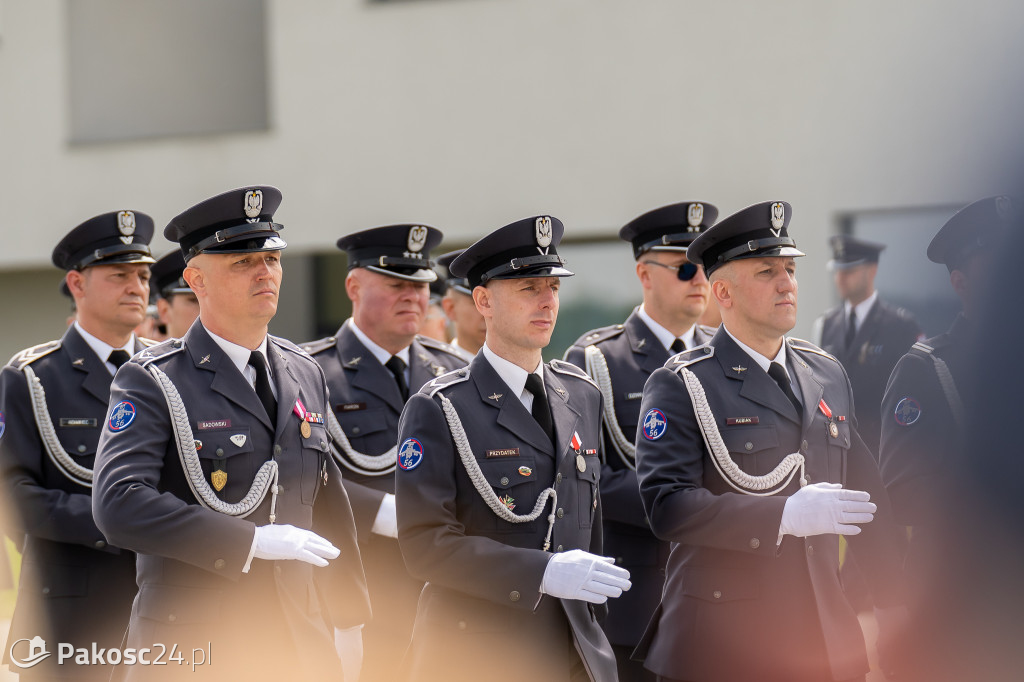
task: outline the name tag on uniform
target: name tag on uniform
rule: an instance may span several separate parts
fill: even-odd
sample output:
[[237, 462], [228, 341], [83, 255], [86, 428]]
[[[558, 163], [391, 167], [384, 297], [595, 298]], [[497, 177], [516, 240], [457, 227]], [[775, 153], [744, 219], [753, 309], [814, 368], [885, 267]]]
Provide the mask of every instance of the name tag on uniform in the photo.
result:
[[625, 394], [625, 400], [629, 401], [632, 400], [636, 400], [641, 399], [643, 395], [642, 392], [630, 392]]
[[90, 427], [94, 428], [98, 426], [98, 420], [94, 418], [59, 418], [59, 425], [62, 427]]
[[364, 410], [366, 409], [366, 402], [359, 402], [355, 403], [336, 404], [335, 408], [336, 412], [348, 412]]
[[518, 456], [520, 455], [520, 448], [509, 448], [507, 449], [486, 450], [486, 458], [494, 458]]
[[231, 427], [231, 421], [228, 419], [220, 419], [218, 420], [212, 420], [198, 421], [197, 426], [198, 430], [206, 430], [223, 428], [227, 428]]
[[753, 424], [755, 425], [759, 423], [759, 417], [755, 416], [751, 417], [744, 417], [726, 418], [726, 425], [746, 425]]

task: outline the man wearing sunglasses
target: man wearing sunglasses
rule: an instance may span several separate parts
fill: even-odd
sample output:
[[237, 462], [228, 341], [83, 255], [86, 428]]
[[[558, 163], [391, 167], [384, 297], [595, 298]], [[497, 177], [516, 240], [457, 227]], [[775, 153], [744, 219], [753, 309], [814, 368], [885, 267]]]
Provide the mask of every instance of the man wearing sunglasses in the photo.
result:
[[586, 332], [568, 349], [564, 358], [588, 372], [604, 393], [603, 437], [605, 441], [601, 483], [601, 498], [604, 509], [605, 554], [630, 571], [634, 587], [610, 605], [604, 628], [615, 650], [620, 680], [654, 680], [654, 675], [629, 659], [660, 599], [670, 544], [653, 537], [638, 491], [633, 444], [636, 435], [643, 387], [648, 377], [674, 354], [705, 343], [714, 333], [696, 323], [708, 303], [711, 288], [701, 266], [687, 261], [687, 246], [716, 220], [718, 209], [704, 202], [683, 202], [654, 209], [629, 222], [619, 232], [620, 238], [631, 243], [644, 300], [623, 323]]

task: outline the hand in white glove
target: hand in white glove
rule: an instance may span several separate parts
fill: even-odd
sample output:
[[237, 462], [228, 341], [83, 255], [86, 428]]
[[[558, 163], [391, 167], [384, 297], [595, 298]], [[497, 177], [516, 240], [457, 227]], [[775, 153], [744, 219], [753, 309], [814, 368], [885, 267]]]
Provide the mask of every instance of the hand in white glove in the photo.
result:
[[877, 506], [870, 502], [869, 492], [843, 489], [839, 483], [816, 483], [805, 486], [788, 498], [785, 504], [781, 520], [780, 533], [803, 537], [825, 534], [857, 535], [862, 529], [856, 525], [871, 522]]
[[602, 557], [576, 549], [563, 553], [554, 554], [548, 562], [542, 579], [541, 592], [558, 598], [575, 599], [598, 604], [606, 602], [609, 597], [617, 597], [631, 588], [628, 570], [614, 565], [612, 558]]
[[270, 560], [300, 560], [323, 568], [329, 564], [327, 560], [339, 557], [340, 551], [327, 540], [311, 531], [285, 524], [260, 526], [256, 528], [256, 545], [253, 557]]
[[385, 493], [371, 529], [372, 533], [387, 537], [398, 538], [398, 530], [396, 504], [395, 494]]

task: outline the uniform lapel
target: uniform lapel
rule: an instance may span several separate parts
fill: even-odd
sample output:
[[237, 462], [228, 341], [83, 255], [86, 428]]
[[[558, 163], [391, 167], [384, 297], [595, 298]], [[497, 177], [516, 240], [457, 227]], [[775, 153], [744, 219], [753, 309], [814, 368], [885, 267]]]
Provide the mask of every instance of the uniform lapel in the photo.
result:
[[196, 367], [210, 373], [211, 389], [252, 414], [269, 428], [273, 429], [273, 425], [254, 389], [212, 338], [201, 324], [194, 324], [185, 335], [185, 347]]
[[512, 395], [511, 390], [493, 368], [481, 352], [474, 359], [470, 366], [470, 377], [476, 386], [482, 402], [498, 410], [496, 422], [516, 437], [525, 440], [534, 447], [553, 456], [553, 445], [542, 428], [525, 408], [517, 395]]
[[278, 413], [276, 417], [276, 430], [283, 429], [289, 419], [299, 419], [291, 414], [299, 396], [299, 382], [287, 359], [285, 354], [273, 338], [268, 337], [268, 354], [270, 358], [270, 364], [278, 394]]
[[787, 340], [787, 364], [790, 371], [796, 378], [803, 406], [803, 424], [810, 425], [814, 419], [814, 412], [818, 409], [819, 403], [823, 397], [823, 385], [815, 376], [809, 366]]
[[544, 377], [545, 391], [551, 408], [554, 427], [557, 461], [561, 461], [569, 450], [572, 437], [578, 426], [580, 414], [570, 402], [570, 394], [556, 373], [545, 365], [544, 370]]
[[880, 313], [880, 301], [876, 298], [854, 338], [854, 342], [849, 350], [850, 358], [853, 362], [858, 359], [860, 354], [858, 350], [860, 348], [870, 341], [872, 335], [876, 327]]
[[338, 355], [346, 375], [352, 386], [372, 394], [378, 397], [400, 413], [405, 405], [394, 377], [359, 340], [351, 329], [347, 320], [337, 337]]
[[662, 346], [653, 332], [634, 310], [627, 319], [624, 326], [637, 363], [648, 375], [664, 365], [670, 356], [668, 351]]
[[89, 393], [106, 405], [109, 400], [112, 377], [105, 364], [105, 359], [100, 359], [78, 332], [74, 325], [68, 328], [61, 342], [62, 347], [68, 354], [73, 368], [78, 371], [84, 373], [82, 380], [82, 387]]
[[414, 339], [409, 349], [410, 363], [410, 379], [409, 384], [410, 394], [414, 393], [426, 383], [447, 371], [447, 369], [438, 364], [430, 353], [419, 341]]
[[722, 326], [712, 341], [715, 351], [714, 357], [718, 359], [724, 373], [728, 377], [741, 381], [740, 396], [762, 405], [795, 422], [800, 424], [800, 416], [790, 401], [771, 377], [742, 349], [736, 344]]

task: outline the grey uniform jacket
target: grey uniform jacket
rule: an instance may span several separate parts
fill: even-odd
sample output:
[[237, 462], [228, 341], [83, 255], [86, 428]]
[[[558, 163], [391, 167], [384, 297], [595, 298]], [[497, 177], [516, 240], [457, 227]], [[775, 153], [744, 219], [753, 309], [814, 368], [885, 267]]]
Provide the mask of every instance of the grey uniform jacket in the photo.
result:
[[534, 522], [515, 523], [499, 518], [475, 488], [455, 447], [442, 406], [441, 395], [450, 400], [465, 430], [470, 450], [484, 478], [483, 484], [517, 514], [529, 514], [543, 490], [553, 486], [557, 493], [550, 552], [578, 549], [601, 553], [599, 482], [599, 428], [600, 392], [575, 366], [555, 360], [544, 367], [544, 383], [553, 418], [556, 447], [486, 359], [479, 353], [467, 369], [457, 370], [423, 387], [409, 402], [402, 416], [397, 487], [399, 538], [409, 572], [427, 582], [419, 602], [413, 637], [406, 663], [411, 679], [479, 680], [495, 669], [495, 652], [507, 652], [500, 664], [501, 675], [511, 679], [568, 680], [572, 663], [582, 658], [592, 680], [615, 680], [613, 653], [590, 605], [581, 601], [556, 599], [539, 592], [550, 553], [544, 550], [552, 501]]
[[[617, 599], [610, 601], [604, 626], [611, 643], [634, 646], [640, 641], [648, 621], [660, 601], [670, 544], [653, 536], [639, 492], [633, 454], [620, 452], [609, 433], [607, 423], [603, 422], [601, 494], [604, 524], [604, 551], [631, 572], [632, 588]], [[585, 370], [585, 348], [593, 344], [602, 352], [608, 367], [613, 394], [604, 396], [606, 409], [610, 398], [618, 425], [625, 437], [632, 443], [637, 433], [643, 387], [650, 375], [667, 361], [672, 353], [664, 347], [635, 309], [624, 323], [593, 330], [583, 335], [566, 351], [565, 360]], [[694, 332], [695, 346], [711, 340], [713, 330], [697, 325]]]
[[[369, 609], [351, 509], [338, 471], [328, 453], [326, 430], [315, 419], [327, 410], [327, 390], [322, 371], [301, 349], [280, 338], [268, 336], [268, 361], [277, 390], [277, 416], [271, 421], [251, 385], [197, 320], [182, 340], [167, 341], [134, 358], [118, 372], [110, 395], [111, 416], [100, 440], [93, 508], [97, 524], [114, 543], [138, 551], [138, 594], [133, 607], [127, 643], [129, 647], [151, 647], [153, 642], [178, 642], [187, 647], [213, 647], [213, 665], [197, 670], [223, 680], [223, 675], [261, 679], [292, 673], [308, 676], [341, 675], [333, 644], [333, 627], [349, 627], [369, 620]], [[271, 493], [245, 518], [220, 513], [200, 504], [180, 458], [165, 396], [148, 367], [157, 366], [173, 382], [184, 403], [205, 480], [210, 483], [216, 470], [227, 476], [217, 498], [234, 504], [248, 492], [259, 468], [271, 458], [278, 463], [280, 493], [276, 500], [276, 522], [313, 530], [331, 541], [342, 553], [324, 569], [304, 562], [253, 560], [249, 573], [241, 573], [253, 542], [255, 526], [270, 523]], [[148, 680], [158, 674], [181, 677], [181, 671], [134, 666], [128, 677]], [[300, 434], [300, 419], [293, 410], [298, 400], [314, 416], [308, 439]]]
[[[64, 642], [87, 648], [93, 641], [102, 647], [118, 646], [126, 628], [135, 586], [135, 555], [111, 545], [92, 519], [89, 480], [68, 477], [48, 454], [35, 419], [25, 373], [26, 367], [36, 374], [44, 391], [47, 408], [59, 445], [75, 464], [91, 471], [101, 430], [104, 425], [112, 377], [104, 363], [72, 325], [61, 339], [21, 351], [0, 373], [0, 421], [5, 422], [0, 435], [0, 474], [11, 520], [8, 531], [18, 544], [24, 543], [18, 600], [7, 643], [39, 635], [49, 642]], [[54, 655], [33, 668], [33, 673], [46, 675], [103, 676], [102, 667], [58, 666]], [[135, 352], [143, 350], [145, 343], [136, 339]], [[4, 663], [10, 661], [10, 646], [4, 651]]]
[[[778, 495], [757, 497], [736, 492], [716, 469], [705, 446], [680, 369], [686, 367], [699, 378], [729, 455], [748, 474], [767, 475], [791, 452], [805, 455], [807, 482], [838, 482], [850, 489], [867, 490], [879, 508], [874, 521], [849, 540], [879, 607], [903, 603], [899, 557], [889, 504], [874, 460], [856, 433], [850, 384], [839, 362], [810, 343], [788, 338], [788, 367], [803, 407], [799, 414], [776, 383], [721, 328], [709, 345], [679, 354], [654, 373], [645, 387], [642, 414], [660, 411], [664, 429], [643, 430], [637, 435], [639, 487], [656, 536], [673, 543], [663, 602], [637, 652], [646, 655], [645, 667], [665, 677], [695, 681], [742, 681], [845, 680], [861, 676], [868, 670], [864, 641], [856, 614], [847, 602], [838, 579], [839, 535], [787, 536], [776, 546], [786, 497], [799, 489], [797, 477]], [[833, 431], [821, 406], [822, 400], [832, 414]]]

